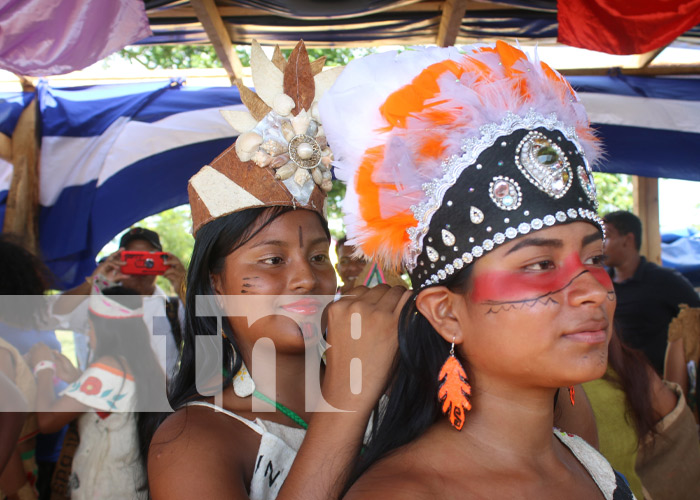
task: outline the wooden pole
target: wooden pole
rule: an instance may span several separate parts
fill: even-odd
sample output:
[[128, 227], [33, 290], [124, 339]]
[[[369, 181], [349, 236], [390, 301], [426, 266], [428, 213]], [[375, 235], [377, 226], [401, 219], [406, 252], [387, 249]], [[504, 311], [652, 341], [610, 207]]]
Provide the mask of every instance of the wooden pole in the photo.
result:
[[236, 52], [230, 36], [225, 24], [219, 12], [214, 0], [191, 0], [192, 6], [220, 60], [228, 75], [232, 85], [238, 80], [242, 78], [243, 68], [242, 64]]
[[39, 146], [37, 136], [37, 102], [35, 98], [24, 110], [20, 116], [11, 139], [13, 172], [11, 185], [7, 198], [5, 216], [3, 226], [3, 233], [11, 233], [18, 237], [27, 248], [34, 253], [38, 253], [38, 217], [39, 195]]
[[632, 176], [633, 190], [634, 199], [633, 204], [633, 211], [642, 220], [642, 242], [640, 253], [644, 256], [651, 262], [661, 265], [661, 240], [659, 219], [658, 182], [658, 178], [652, 178]]
[[465, 15], [467, 7], [467, 0], [446, 0], [443, 5], [443, 9], [439, 27], [436, 45], [443, 47], [454, 45], [460, 30], [463, 19]]

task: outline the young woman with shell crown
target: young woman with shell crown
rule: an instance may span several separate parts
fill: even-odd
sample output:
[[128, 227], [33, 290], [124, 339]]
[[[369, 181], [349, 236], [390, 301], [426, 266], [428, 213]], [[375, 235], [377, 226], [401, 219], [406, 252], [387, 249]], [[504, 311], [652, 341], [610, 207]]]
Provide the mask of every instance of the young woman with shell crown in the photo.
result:
[[350, 63], [318, 105], [325, 129], [336, 156], [337, 176], [348, 183], [344, 207], [349, 243], [388, 267], [406, 265], [415, 291], [401, 312], [398, 330], [399, 350], [387, 389], [388, 400], [377, 416], [370, 439], [348, 484], [345, 499], [393, 498], [418, 499], [449, 498], [633, 498], [627, 485], [598, 452], [577, 437], [552, 428], [555, 395], [560, 387], [570, 387], [570, 403], [575, 404], [574, 385], [600, 377], [605, 372], [615, 301], [613, 286], [602, 265], [604, 229], [598, 215], [591, 166], [601, 155], [584, 110], [568, 83], [550, 67], [499, 41], [493, 46], [418, 49], [373, 55]]
[[[389, 367], [397, 346], [395, 335], [399, 313], [409, 293], [399, 287], [356, 288], [351, 296], [326, 307], [333, 299], [337, 279], [328, 255], [330, 236], [324, 214], [325, 193], [331, 189], [330, 153], [317, 115], [317, 101], [340, 70], [321, 71], [323, 61], [310, 63], [302, 41], [286, 61], [277, 48], [271, 62], [256, 42], [252, 47], [251, 63], [256, 93], [240, 85], [241, 96], [249, 111], [223, 111], [224, 116], [241, 134], [234, 145], [201, 170], [188, 182], [195, 244], [187, 278], [186, 323], [179, 370], [168, 393], [173, 412], [157, 427], [148, 452], [148, 475], [151, 497], [157, 499], [201, 498], [254, 499], [290, 498], [319, 499], [337, 498], [359, 452], [370, 414], [388, 378]], [[325, 331], [330, 348], [325, 351], [325, 366], [320, 359]], [[355, 368], [361, 361], [361, 378]], [[361, 326], [371, 325], [371, 333]]]

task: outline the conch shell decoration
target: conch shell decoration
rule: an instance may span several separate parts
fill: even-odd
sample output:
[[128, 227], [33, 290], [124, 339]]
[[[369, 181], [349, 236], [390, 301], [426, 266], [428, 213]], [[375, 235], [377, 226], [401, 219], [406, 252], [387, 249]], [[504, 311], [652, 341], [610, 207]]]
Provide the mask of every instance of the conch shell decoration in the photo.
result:
[[276, 46], [272, 60], [268, 59], [257, 41], [252, 41], [251, 68], [255, 92], [237, 82], [241, 98], [248, 111], [221, 110], [221, 112], [230, 125], [240, 133], [235, 144], [236, 153], [242, 161], [252, 161], [261, 168], [271, 168], [275, 170], [275, 177], [284, 182], [295, 197], [299, 197], [295, 192], [306, 198], [313, 188], [314, 183], [327, 193], [332, 187], [331, 163], [333, 156], [325, 137], [319, 118], [317, 103], [323, 94], [333, 83], [342, 70], [342, 66], [322, 71], [325, 57], [310, 63], [304, 43], [300, 40], [287, 61]]

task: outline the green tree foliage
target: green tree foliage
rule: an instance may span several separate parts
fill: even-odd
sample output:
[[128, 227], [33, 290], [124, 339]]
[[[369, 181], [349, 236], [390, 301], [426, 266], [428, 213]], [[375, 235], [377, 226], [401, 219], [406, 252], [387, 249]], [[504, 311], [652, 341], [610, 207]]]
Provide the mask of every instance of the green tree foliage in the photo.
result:
[[629, 175], [600, 173], [595, 172], [594, 177], [598, 194], [599, 206], [599, 212], [603, 215], [614, 211], [621, 210], [631, 211], [633, 207], [633, 192], [631, 179]]
[[[119, 56], [131, 62], [136, 62], [150, 69], [179, 69], [202, 68], [220, 68], [222, 65], [212, 45], [146, 45], [144, 46], [130, 46], [120, 51]], [[325, 49], [309, 48], [307, 50], [312, 61], [325, 55], [327, 65], [333, 66], [338, 65], [344, 65], [354, 58], [364, 56], [374, 52], [374, 48], [341, 48]], [[239, 46], [235, 48], [243, 66], [250, 66], [250, 46]], [[284, 56], [288, 58], [291, 53], [291, 49], [281, 49]]]

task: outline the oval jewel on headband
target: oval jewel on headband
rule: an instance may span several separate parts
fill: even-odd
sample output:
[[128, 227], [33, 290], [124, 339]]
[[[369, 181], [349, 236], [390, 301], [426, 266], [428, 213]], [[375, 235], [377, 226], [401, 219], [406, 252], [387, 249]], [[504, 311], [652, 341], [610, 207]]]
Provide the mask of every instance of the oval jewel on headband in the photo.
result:
[[435, 262], [439, 260], [439, 255], [437, 251], [432, 247], [430, 246], [426, 246], [426, 251], [428, 258], [431, 262]]
[[484, 220], [484, 215], [482, 211], [476, 207], [471, 205], [470, 210], [470, 218], [471, 222], [475, 224], [479, 224], [483, 222]]
[[453, 246], [455, 244], [456, 240], [454, 234], [447, 230], [446, 229], [442, 229], [442, 240], [445, 245], [449, 247]]

